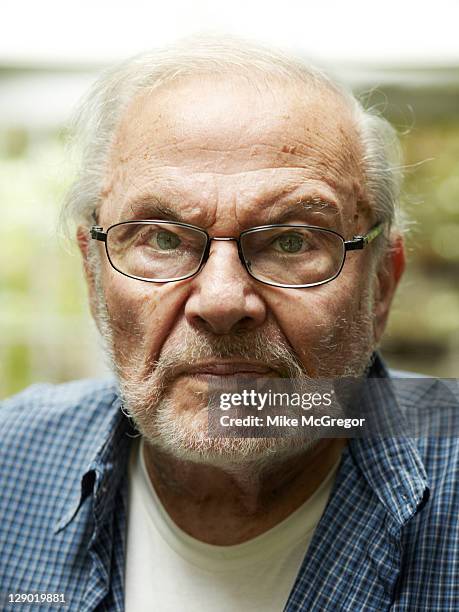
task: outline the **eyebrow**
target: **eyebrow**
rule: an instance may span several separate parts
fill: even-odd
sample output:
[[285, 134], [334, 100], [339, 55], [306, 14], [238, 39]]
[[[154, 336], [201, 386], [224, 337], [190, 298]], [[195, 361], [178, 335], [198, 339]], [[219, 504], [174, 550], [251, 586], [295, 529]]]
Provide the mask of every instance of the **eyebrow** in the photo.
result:
[[316, 197], [287, 202], [282, 205], [283, 210], [276, 215], [274, 209], [278, 207], [274, 205], [271, 212], [268, 217], [268, 224], [275, 223], [280, 223], [290, 217], [302, 213], [319, 214], [336, 217], [339, 213], [338, 207], [332, 202]]
[[[338, 207], [334, 203], [315, 196], [302, 199], [287, 201], [281, 204], [277, 202], [270, 206], [270, 211], [267, 220], [262, 224], [272, 224], [281, 223], [291, 217], [300, 213], [317, 214], [336, 217], [339, 213]], [[160, 219], [185, 223], [190, 222], [178, 210], [162, 200], [157, 196], [149, 194], [136, 199], [130, 202], [125, 209], [130, 209], [134, 219]], [[282, 206], [282, 210], [276, 213], [276, 209]], [[260, 211], [266, 213], [267, 207]]]
[[180, 222], [186, 222], [186, 220], [180, 213], [180, 212], [158, 198], [158, 196], [146, 195], [138, 198], [129, 203], [125, 208], [131, 210], [134, 219], [161, 219]]

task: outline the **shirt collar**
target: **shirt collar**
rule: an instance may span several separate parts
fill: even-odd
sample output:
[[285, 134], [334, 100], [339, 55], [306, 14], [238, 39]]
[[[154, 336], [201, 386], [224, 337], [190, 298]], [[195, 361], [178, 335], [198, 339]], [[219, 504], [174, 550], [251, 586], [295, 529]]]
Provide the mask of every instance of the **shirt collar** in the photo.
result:
[[125, 472], [127, 464], [132, 438], [137, 433], [129, 418], [123, 412], [120, 398], [116, 394], [114, 399], [109, 406], [103, 406], [105, 414], [103, 419], [95, 429], [92, 457], [82, 459], [80, 468], [76, 471], [76, 482], [72, 479], [67, 485], [67, 489], [62, 496], [64, 501], [58, 514], [59, 517], [55, 524], [55, 533], [59, 532], [73, 521], [86, 497], [92, 494], [95, 499], [94, 513], [97, 522], [103, 521], [110, 512], [119, 482]]

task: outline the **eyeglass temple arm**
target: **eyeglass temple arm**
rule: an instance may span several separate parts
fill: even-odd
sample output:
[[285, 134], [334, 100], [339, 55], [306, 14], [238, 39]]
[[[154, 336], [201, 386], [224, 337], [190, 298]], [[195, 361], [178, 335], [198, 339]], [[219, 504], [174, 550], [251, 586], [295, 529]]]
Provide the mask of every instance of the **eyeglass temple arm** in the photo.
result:
[[90, 230], [90, 234], [92, 239], [99, 240], [99, 241], [106, 242], [107, 237], [107, 233], [102, 230], [104, 229], [100, 226], [92, 226]]
[[345, 241], [344, 245], [346, 251], [355, 250], [359, 250], [363, 249], [366, 245], [373, 241], [378, 235], [380, 235], [383, 229], [383, 223], [378, 223], [369, 230], [368, 233], [363, 236], [354, 236], [352, 240]]

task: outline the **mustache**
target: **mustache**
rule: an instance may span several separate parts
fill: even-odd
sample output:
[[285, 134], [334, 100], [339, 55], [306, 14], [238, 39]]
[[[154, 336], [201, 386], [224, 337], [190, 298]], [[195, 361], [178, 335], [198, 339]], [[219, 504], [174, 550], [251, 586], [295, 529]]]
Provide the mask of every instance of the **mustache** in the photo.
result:
[[182, 371], [205, 361], [229, 359], [245, 360], [258, 363], [276, 371], [281, 378], [302, 378], [308, 375], [293, 349], [277, 329], [272, 327], [262, 330], [247, 331], [243, 334], [219, 336], [192, 328], [186, 328], [176, 332], [166, 341], [158, 359], [147, 362], [147, 372], [146, 377], [151, 383], [153, 378], [158, 383], [166, 384]]

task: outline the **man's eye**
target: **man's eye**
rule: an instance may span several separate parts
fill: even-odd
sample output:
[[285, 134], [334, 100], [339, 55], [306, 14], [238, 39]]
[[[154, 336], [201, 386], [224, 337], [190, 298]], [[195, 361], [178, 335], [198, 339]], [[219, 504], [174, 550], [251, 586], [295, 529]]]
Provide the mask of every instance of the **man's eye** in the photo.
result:
[[305, 240], [300, 234], [294, 233], [285, 233], [279, 237], [274, 240], [273, 245], [276, 250], [286, 253], [297, 253], [301, 251], [307, 245]]
[[176, 249], [180, 245], [181, 241], [179, 237], [175, 234], [171, 232], [162, 230], [162, 231], [157, 232], [156, 236], [153, 238], [153, 242], [162, 250], [172, 250]]

